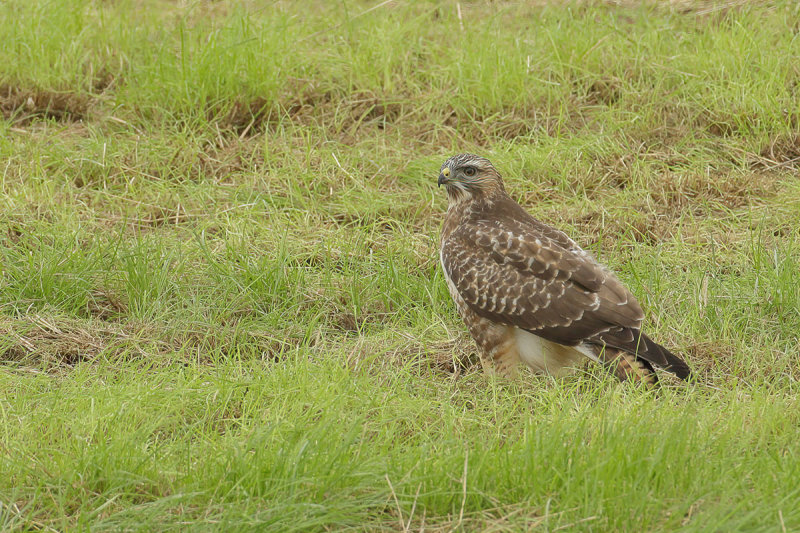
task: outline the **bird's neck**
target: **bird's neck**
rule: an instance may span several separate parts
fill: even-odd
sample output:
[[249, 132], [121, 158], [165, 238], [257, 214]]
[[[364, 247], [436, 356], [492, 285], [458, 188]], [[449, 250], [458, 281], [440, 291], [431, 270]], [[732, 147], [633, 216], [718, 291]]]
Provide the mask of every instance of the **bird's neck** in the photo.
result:
[[488, 183], [484, 183], [479, 186], [466, 186], [456, 185], [447, 187], [448, 201], [448, 210], [455, 209], [461, 209], [466, 206], [477, 203], [491, 203], [495, 198], [506, 194], [502, 182], [492, 182]]
[[497, 204], [502, 204], [504, 199], [510, 199], [502, 187], [497, 187], [490, 190], [484, 190], [470, 193], [463, 190], [460, 195], [456, 197], [449, 194], [449, 203], [442, 230], [442, 239], [446, 238], [461, 222], [468, 218], [477, 217], [479, 218]]

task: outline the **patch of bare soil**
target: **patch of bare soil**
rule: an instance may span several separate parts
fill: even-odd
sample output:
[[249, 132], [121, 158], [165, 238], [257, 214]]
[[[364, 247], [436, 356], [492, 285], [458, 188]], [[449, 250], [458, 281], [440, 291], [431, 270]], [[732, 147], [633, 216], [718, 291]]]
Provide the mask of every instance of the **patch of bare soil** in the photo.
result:
[[0, 214], [0, 246], [8, 248], [20, 247], [32, 251], [38, 249], [41, 243], [40, 236], [37, 231], [37, 222], [51, 223], [53, 219], [52, 214], [46, 210], [47, 206], [36, 205], [32, 203], [25, 206], [17, 213]]
[[261, 98], [256, 98], [248, 102], [236, 102], [231, 109], [223, 118], [221, 123], [224, 128], [229, 128], [242, 138], [276, 128], [285, 121], [300, 125], [320, 125], [329, 130], [332, 136], [341, 138], [345, 141], [353, 142], [364, 131], [372, 132], [382, 130], [395, 123], [404, 113], [403, 103], [388, 101], [370, 93], [356, 92], [334, 101], [334, 94], [306, 89], [298, 95], [294, 95], [272, 104]]
[[88, 76], [92, 80], [91, 87], [95, 93], [102, 93], [109, 90], [118, 85], [120, 81], [120, 77], [109, 70], [105, 68], [101, 68], [97, 71], [91, 64], [87, 64], [84, 69]]
[[86, 117], [90, 103], [90, 97], [85, 94], [73, 92], [59, 92], [42, 89], [33, 89], [4, 85], [0, 89], [0, 110], [5, 118], [23, 124], [35, 119], [43, 118], [66, 122], [80, 121]]
[[8, 243], [12, 246], [19, 244], [23, 236], [26, 232], [26, 230], [23, 223], [19, 222], [10, 222], [5, 229], [5, 235], [2, 237], [0, 237], [0, 243], [7, 244], [2, 241], [7, 239]]

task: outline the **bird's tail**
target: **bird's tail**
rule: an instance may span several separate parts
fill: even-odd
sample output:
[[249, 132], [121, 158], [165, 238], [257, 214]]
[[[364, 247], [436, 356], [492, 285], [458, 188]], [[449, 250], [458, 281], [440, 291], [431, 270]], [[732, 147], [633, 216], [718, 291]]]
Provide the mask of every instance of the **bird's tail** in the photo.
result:
[[626, 328], [621, 328], [599, 334], [596, 338], [596, 344], [604, 346], [607, 351], [611, 347], [613, 354], [623, 351], [629, 355], [631, 360], [639, 364], [644, 364], [651, 369], [657, 367], [666, 370], [681, 379], [688, 380], [693, 376], [690, 369], [685, 361], [648, 337], [638, 329]]

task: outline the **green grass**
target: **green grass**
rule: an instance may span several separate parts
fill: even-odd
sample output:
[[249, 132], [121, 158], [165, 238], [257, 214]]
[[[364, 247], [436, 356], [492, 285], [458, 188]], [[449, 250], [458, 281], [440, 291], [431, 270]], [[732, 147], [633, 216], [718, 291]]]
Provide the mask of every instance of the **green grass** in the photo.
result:
[[[0, 530], [522, 531], [791, 531], [800, 529], [800, 365], [800, 114], [799, 9], [794, 2], [688, 2], [458, 3], [420, 2], [166, 2], [158, 0], [33, 2], [11, 0], [0, 6]], [[438, 233], [447, 201], [434, 184], [441, 161], [464, 150], [488, 156], [502, 172], [512, 195], [536, 216], [567, 231], [618, 273], [644, 304], [648, 334], [685, 356], [700, 378], [691, 386], [671, 383], [657, 393], [617, 384], [597, 367], [561, 382], [527, 373], [509, 383], [483, 375], [465, 329], [455, 314], [438, 265]]]

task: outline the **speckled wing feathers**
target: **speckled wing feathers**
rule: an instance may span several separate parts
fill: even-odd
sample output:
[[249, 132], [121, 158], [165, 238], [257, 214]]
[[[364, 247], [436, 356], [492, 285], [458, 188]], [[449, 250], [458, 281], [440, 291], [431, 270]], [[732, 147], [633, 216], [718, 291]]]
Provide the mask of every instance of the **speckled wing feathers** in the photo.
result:
[[616, 326], [639, 327], [643, 316], [639, 305], [614, 278], [589, 257], [564, 248], [550, 238], [483, 221], [475, 224], [464, 224], [455, 230], [443, 245], [443, 263], [460, 294], [475, 312], [484, 317], [514, 325], [556, 342], [572, 345]]

